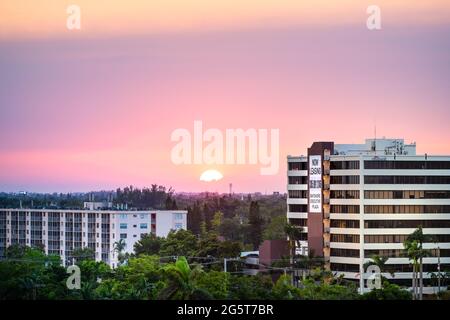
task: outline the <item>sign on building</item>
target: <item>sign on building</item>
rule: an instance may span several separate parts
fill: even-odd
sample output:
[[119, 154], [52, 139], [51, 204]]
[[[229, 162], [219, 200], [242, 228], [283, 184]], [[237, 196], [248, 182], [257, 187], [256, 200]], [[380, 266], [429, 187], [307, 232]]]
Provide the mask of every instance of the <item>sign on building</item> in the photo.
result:
[[322, 213], [322, 163], [320, 155], [309, 156], [309, 212], [316, 213]]

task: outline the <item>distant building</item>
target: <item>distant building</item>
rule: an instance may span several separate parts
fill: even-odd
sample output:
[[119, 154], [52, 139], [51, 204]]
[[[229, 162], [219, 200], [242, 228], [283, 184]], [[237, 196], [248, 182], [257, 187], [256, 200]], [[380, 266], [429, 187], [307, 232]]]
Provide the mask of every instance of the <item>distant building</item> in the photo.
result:
[[106, 202], [96, 202], [91, 201], [87, 202], [84, 202], [84, 206], [83, 204], [84, 209], [89, 210], [96, 210], [109, 209], [113, 208], [113, 204], [114, 203], [105, 201]]
[[152, 233], [160, 237], [166, 237], [170, 230], [187, 229], [187, 211], [177, 210], [116, 211], [100, 210], [60, 210], [38, 209], [0, 209], [0, 257], [4, 257], [6, 247], [16, 244], [31, 246], [43, 246], [46, 253], [59, 255], [66, 266], [73, 263], [73, 250], [87, 247], [95, 251], [95, 261], [104, 261], [113, 267], [117, 266], [118, 257], [113, 244], [123, 238], [126, 244], [125, 252], [133, 253], [133, 246], [143, 235]]
[[307, 156], [294, 157], [288, 155], [288, 180], [287, 217], [290, 223], [303, 228], [302, 248], [314, 251], [315, 255], [323, 257], [327, 268], [359, 284], [361, 292], [368, 290], [366, 284], [367, 277], [363, 266], [374, 254], [389, 258], [383, 275], [393, 283], [405, 286], [411, 286], [412, 266], [408, 258], [404, 256], [403, 240], [421, 225], [425, 234], [433, 235], [437, 242], [427, 243], [423, 246], [431, 251], [432, 257], [424, 258], [424, 293], [434, 293], [437, 289], [431, 275], [438, 272], [438, 262], [442, 270], [448, 270], [450, 266], [450, 156], [438, 156], [416, 155], [416, 144], [405, 144], [403, 139], [367, 139], [364, 144], [334, 144], [334, 142], [314, 142], [308, 150]]

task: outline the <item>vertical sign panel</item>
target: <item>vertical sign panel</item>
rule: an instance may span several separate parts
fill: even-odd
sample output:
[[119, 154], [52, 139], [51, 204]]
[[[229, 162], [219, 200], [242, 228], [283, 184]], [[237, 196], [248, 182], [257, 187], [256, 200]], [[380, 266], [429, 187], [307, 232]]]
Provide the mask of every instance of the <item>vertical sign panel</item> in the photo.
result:
[[309, 156], [309, 212], [314, 213], [322, 213], [322, 163], [320, 155]]

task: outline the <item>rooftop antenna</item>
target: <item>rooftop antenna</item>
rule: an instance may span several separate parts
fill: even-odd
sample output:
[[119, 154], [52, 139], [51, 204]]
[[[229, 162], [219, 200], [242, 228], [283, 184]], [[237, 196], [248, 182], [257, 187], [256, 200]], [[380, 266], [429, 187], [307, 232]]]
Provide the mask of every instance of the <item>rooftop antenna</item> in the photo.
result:
[[371, 149], [376, 155], [376, 125], [375, 123], [374, 130], [374, 139], [371, 145]]

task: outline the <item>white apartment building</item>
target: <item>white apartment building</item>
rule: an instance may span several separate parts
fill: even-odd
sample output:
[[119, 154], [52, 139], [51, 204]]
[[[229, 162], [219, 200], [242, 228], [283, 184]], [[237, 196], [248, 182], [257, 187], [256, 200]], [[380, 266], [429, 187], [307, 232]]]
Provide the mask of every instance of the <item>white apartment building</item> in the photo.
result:
[[438, 272], [438, 264], [441, 270], [450, 270], [450, 156], [438, 156], [416, 155], [415, 144], [406, 145], [402, 139], [368, 139], [365, 144], [335, 144], [331, 142], [315, 142], [308, 150], [307, 156], [297, 157], [288, 156], [288, 209], [287, 216], [290, 222], [303, 228], [305, 236], [304, 244], [318, 256], [323, 256], [326, 266], [332, 271], [358, 283], [361, 292], [368, 290], [364, 265], [372, 256], [377, 255], [389, 258], [383, 275], [392, 282], [404, 286], [411, 286], [412, 278], [412, 266], [403, 249], [403, 242], [417, 227], [422, 226], [424, 234], [433, 235], [434, 241], [424, 244], [424, 248], [431, 249], [431, 256], [424, 259], [424, 293], [432, 293], [438, 290], [431, 274]]
[[95, 261], [104, 261], [113, 267], [117, 267], [118, 257], [113, 245], [122, 238], [126, 244], [125, 252], [132, 253], [134, 245], [145, 234], [152, 233], [160, 237], [166, 237], [170, 230], [187, 229], [187, 211], [179, 210], [116, 211], [102, 210], [60, 210], [38, 209], [0, 209], [0, 257], [4, 256], [5, 250], [8, 246], [16, 244], [31, 246], [43, 246], [46, 254], [55, 254], [60, 256], [65, 265], [73, 264], [72, 250], [88, 247], [95, 251]]

